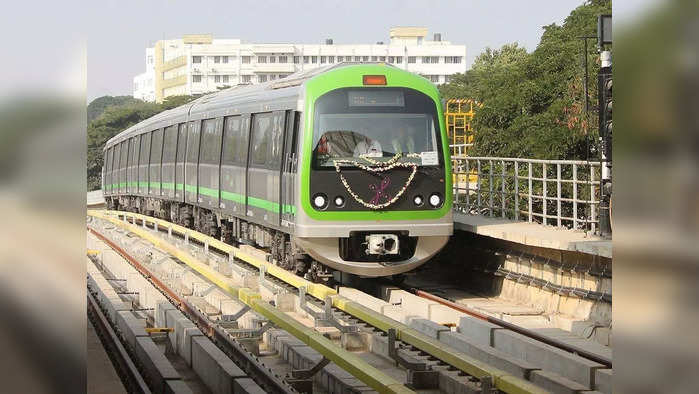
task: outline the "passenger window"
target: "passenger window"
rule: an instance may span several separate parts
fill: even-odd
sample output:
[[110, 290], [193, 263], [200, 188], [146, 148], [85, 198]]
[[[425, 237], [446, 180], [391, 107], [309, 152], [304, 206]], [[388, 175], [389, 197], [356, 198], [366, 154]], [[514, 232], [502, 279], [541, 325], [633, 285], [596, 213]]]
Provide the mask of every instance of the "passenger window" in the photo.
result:
[[243, 121], [241, 116], [230, 116], [225, 118], [224, 123], [224, 138], [223, 147], [222, 164], [229, 165], [244, 164], [247, 158], [247, 139], [246, 130], [242, 127]]
[[216, 119], [208, 119], [203, 121], [202, 128], [203, 128], [201, 140], [201, 150], [200, 152], [201, 156], [200, 161], [201, 163], [218, 165], [219, 163], [221, 152], [221, 130], [218, 129]]
[[151, 138], [151, 134], [152, 133], [148, 132], [141, 135], [141, 143], [140, 156], [139, 165], [149, 165], [150, 142]]
[[283, 141], [285, 111], [274, 112], [270, 137], [270, 152], [269, 163], [271, 168], [279, 168], [281, 161]]
[[166, 128], [164, 136], [163, 151], [162, 163], [165, 164], [170, 163], [174, 163], [175, 159], [176, 148], [177, 142], [177, 125], [173, 125]]
[[[121, 144], [116, 144], [114, 147], [114, 156], [115, 154], [113, 165], [113, 171], [116, 171], [120, 168], [119, 166], [120, 150]], [[118, 175], [115, 172], [114, 176]], [[113, 182], [116, 183], [118, 182]]]
[[151, 148], [150, 163], [156, 165], [161, 165], [161, 159], [163, 143], [162, 139], [163, 135], [162, 136], [163, 131], [162, 129], [158, 129], [152, 132], [152, 141]]
[[200, 132], [198, 121], [194, 121], [189, 123], [187, 144], [187, 162], [190, 163], [197, 164], [198, 160]]
[[186, 155], [187, 137], [187, 124], [183, 123], [179, 125], [178, 136], [176, 157], [177, 163], [184, 163]]
[[268, 148], [271, 130], [273, 126], [273, 117], [271, 113], [267, 113], [265, 114], [257, 114], [253, 116], [253, 125], [251, 151], [253, 164], [260, 166], [264, 165], [267, 161]]
[[128, 166], [137, 166], [138, 164], [138, 159], [140, 144], [140, 138], [138, 137], [132, 137], [130, 140], [130, 145], [131, 147], [129, 155], [130, 156]]
[[120, 169], [125, 169], [126, 167], [126, 162], [128, 151], [128, 141], [125, 141], [120, 144], [121, 146], [121, 154]]

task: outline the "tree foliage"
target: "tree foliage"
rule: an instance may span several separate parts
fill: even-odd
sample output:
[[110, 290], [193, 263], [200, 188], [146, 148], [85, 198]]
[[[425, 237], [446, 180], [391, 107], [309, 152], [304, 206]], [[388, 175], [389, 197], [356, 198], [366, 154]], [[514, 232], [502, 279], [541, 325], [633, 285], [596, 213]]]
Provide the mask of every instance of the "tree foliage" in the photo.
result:
[[106, 142], [111, 138], [129, 127], [162, 111], [174, 108], [185, 104], [199, 96], [182, 96], [173, 96], [166, 98], [162, 104], [149, 103], [126, 96], [103, 96], [92, 101], [88, 106], [88, 120], [91, 113], [96, 116], [93, 120], [89, 121], [87, 131], [87, 190], [95, 190], [101, 188], [101, 171], [103, 164], [103, 149]]
[[[536, 49], [530, 53], [516, 43], [508, 44], [496, 50], [488, 48], [476, 58], [471, 69], [465, 73], [454, 76], [449, 83], [439, 88], [445, 98], [474, 98], [484, 105], [476, 111], [473, 123], [476, 132], [474, 149], [470, 154], [482, 156], [519, 157], [547, 159], [584, 159], [595, 157], [596, 115], [591, 111], [587, 116], [584, 111], [585, 104], [583, 54], [584, 42], [580, 37], [596, 35], [597, 18], [599, 14], [611, 13], [611, 1], [596, 0], [585, 3], [572, 11], [561, 26], [553, 24], [544, 27], [543, 35]], [[594, 42], [590, 42], [587, 52], [589, 72], [590, 110], [596, 106], [596, 75], [599, 68], [599, 58]]]

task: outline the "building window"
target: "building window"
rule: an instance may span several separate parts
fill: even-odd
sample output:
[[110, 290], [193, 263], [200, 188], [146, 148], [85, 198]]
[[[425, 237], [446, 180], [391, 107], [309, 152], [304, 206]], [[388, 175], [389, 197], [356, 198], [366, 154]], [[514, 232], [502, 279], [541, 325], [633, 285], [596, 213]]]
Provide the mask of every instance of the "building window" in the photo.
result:
[[315, 63], [314, 64], [318, 62], [318, 56], [311, 56], [311, 63]]
[[398, 64], [402, 64], [403, 60], [403, 57], [401, 56], [397, 56], [396, 59], [396, 63]]
[[266, 82], [267, 80], [267, 75], [258, 75], [258, 82]]
[[276, 63], [276, 57], [274, 56], [270, 56], [269, 59], [269, 63]]
[[242, 75], [241, 78], [241, 82], [244, 83], [250, 83], [251, 81], [251, 75]]
[[287, 63], [288, 61], [288, 60], [287, 56], [279, 56], [278, 62], [281, 63]]
[[257, 63], [267, 63], [267, 57], [265, 56], [258, 56], [257, 61]]
[[416, 57], [414, 56], [408, 56], [407, 64], [408, 63], [416, 63]]
[[241, 63], [246, 64], [252, 63], [251, 62], [251, 56], [242, 56], [241, 59]]
[[379, 59], [379, 61], [384, 62], [386, 61], [386, 56], [380, 56]]
[[308, 64], [309, 62], [310, 57], [308, 56], [303, 56], [303, 60], [304, 64]]
[[215, 75], [214, 78], [214, 82], [216, 83], [220, 83], [221, 81], [221, 76], [219, 75]]
[[202, 75], [193, 75], [192, 78], [192, 82], [195, 83], [200, 83], [202, 79], [201, 76]]
[[320, 62], [321, 64], [325, 64], [327, 61], [327, 57], [325, 56], [321, 56], [320, 58]]
[[439, 57], [435, 56], [426, 56], [422, 57], [422, 63], [425, 64], [435, 64], [439, 63]]
[[227, 75], [223, 75], [222, 78], [222, 82], [225, 83], [229, 83], [229, 76]]
[[371, 61], [376, 62], [378, 59], [378, 57], [376, 56], [372, 56], [371, 59]]
[[439, 81], [439, 75], [428, 75], [426, 76], [431, 82], [435, 83], [438, 83]]
[[362, 59], [363, 62], [368, 62], [369, 60], [369, 56], [363, 56]]
[[223, 56], [221, 57], [222, 63], [228, 63], [229, 61], [229, 60], [228, 56]]
[[454, 58], [454, 63], [459, 64], [461, 63], [462, 59], [462, 57], [460, 56], [456, 56], [452, 57]]
[[389, 56], [388, 59], [388, 63], [395, 63], [395, 57], [393, 56]]
[[202, 57], [200, 56], [193, 56], [192, 59], [192, 63], [201, 63]]
[[344, 61], [344, 60], [343, 56], [337, 56], [337, 60], [339, 64], [340, 63]]
[[451, 76], [447, 75], [445, 75], [445, 83], [449, 83], [451, 80]]
[[294, 56], [293, 59], [293, 63], [295, 64], [299, 64], [301, 59], [300, 60], [300, 56]]
[[275, 80], [277, 76], [276, 74], [270, 74], [269, 76], [269, 80]]
[[334, 63], [335, 61], [335, 56], [329, 56], [328, 58], [328, 62], [330, 63]]
[[214, 56], [214, 63], [220, 63], [221, 61], [221, 56]]
[[361, 61], [361, 57], [359, 56], [354, 56], [354, 60], [355, 62], [359, 62]]

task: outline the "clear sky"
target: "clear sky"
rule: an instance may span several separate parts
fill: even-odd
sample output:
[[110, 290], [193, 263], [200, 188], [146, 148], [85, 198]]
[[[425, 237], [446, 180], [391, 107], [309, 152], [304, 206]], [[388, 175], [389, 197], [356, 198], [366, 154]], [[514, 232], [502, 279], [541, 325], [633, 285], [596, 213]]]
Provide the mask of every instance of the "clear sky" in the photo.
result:
[[535, 48], [541, 37], [543, 26], [553, 23], [561, 24], [571, 10], [582, 4], [584, 0], [517, 1], [513, 0], [401, 1], [390, 0], [296, 1], [241, 0], [188, 2], [168, 0], [135, 1], [131, 0], [98, 1], [89, 11], [87, 45], [87, 100], [104, 95], [132, 95], [132, 80], [135, 75], [144, 71], [145, 48], [160, 39], [180, 38], [183, 34], [210, 33], [219, 38], [239, 38], [246, 42], [322, 43], [325, 38], [333, 38], [336, 43], [372, 43], [389, 40], [388, 33], [391, 26], [426, 26], [429, 30], [428, 37], [437, 32], [442, 34], [442, 38], [457, 44], [465, 44], [467, 48], [467, 66], [487, 46], [495, 48], [510, 42], [518, 42], [530, 51]]

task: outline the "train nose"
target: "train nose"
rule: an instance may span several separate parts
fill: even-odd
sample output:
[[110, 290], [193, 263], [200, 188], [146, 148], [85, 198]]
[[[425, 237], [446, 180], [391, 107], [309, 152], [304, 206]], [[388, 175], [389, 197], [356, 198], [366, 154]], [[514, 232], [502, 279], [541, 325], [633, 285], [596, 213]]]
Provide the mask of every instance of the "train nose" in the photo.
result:
[[367, 246], [366, 253], [368, 255], [398, 254], [399, 248], [399, 243], [398, 236], [394, 234], [372, 234], [366, 236], [366, 242]]

